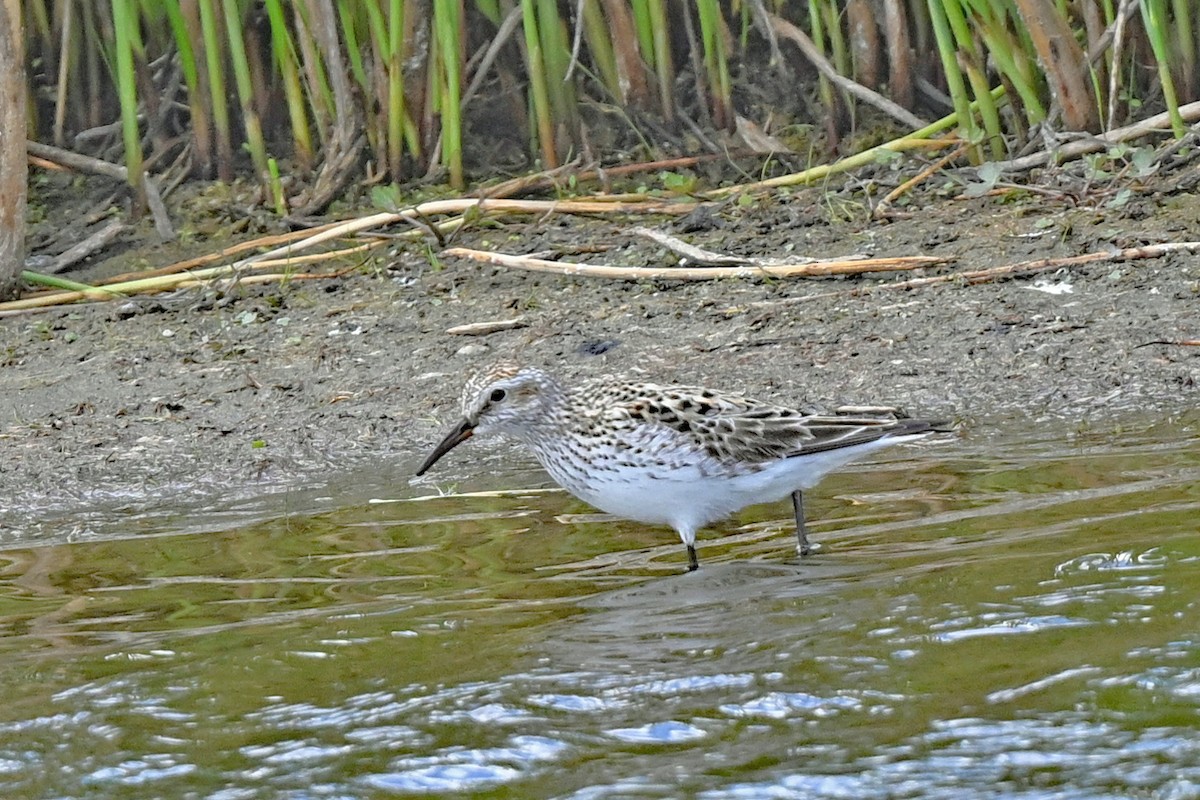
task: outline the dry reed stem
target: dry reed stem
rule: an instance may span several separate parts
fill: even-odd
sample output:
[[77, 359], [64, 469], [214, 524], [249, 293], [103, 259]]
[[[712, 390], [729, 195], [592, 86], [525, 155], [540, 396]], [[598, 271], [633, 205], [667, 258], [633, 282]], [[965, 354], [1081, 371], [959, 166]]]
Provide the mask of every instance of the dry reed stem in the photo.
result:
[[348, 270], [341, 270], [336, 272], [322, 273], [269, 273], [250, 275], [232, 275], [226, 278], [218, 278], [187, 280], [182, 280], [172, 288], [194, 288], [207, 286], [220, 281], [227, 281], [231, 284], [252, 284], [276, 282], [287, 282], [301, 280], [335, 279], [344, 276]]
[[961, 282], [973, 285], [990, 282], [1001, 278], [1023, 276], [1060, 268], [1078, 266], [1100, 262], [1118, 262], [1160, 257], [1175, 252], [1200, 252], [1200, 241], [1156, 244], [1110, 251], [1097, 251], [1075, 256], [1029, 260], [999, 267], [908, 280], [846, 290], [750, 303], [751, 307], [770, 307], [796, 304], [812, 300], [838, 296], [862, 295], [877, 290], [912, 289], [941, 284]]
[[803, 54], [824, 77], [842, 90], [912, 128], [924, 128], [929, 124], [905, 108], [863, 85], [842, 75], [820, 52], [814, 43], [800, 28], [783, 18], [773, 15], [768, 15], [774, 33], [796, 44]]
[[[532, 175], [519, 177], [476, 191], [473, 195], [492, 198], [508, 197], [527, 192], [564, 186], [570, 178], [574, 178], [577, 184], [598, 180], [605, 186], [611, 178], [647, 172], [688, 168], [713, 160], [759, 155], [750, 151], [732, 150], [727, 153], [713, 153], [604, 167], [598, 167], [577, 172], [572, 164]], [[611, 198], [624, 197], [628, 195], [607, 195]]]
[[313, 263], [347, 257], [372, 250], [389, 242], [385, 239], [379, 239], [352, 247], [301, 256], [292, 256], [285, 258], [254, 261], [253, 267], [258, 268], [285, 267]]
[[630, 233], [645, 237], [665, 247], [695, 265], [702, 266], [741, 266], [762, 264], [763, 260], [713, 252], [695, 246], [662, 232], [640, 226], [631, 229]]
[[[26, 152], [40, 158], [54, 162], [65, 168], [83, 173], [100, 175], [124, 182], [128, 181], [128, 170], [125, 166], [116, 164], [75, 152], [32, 141], [26, 141]], [[146, 187], [147, 202], [153, 218], [157, 232], [162, 239], [171, 240], [175, 238], [175, 234], [156, 182], [148, 173], [143, 173], [142, 180]]]
[[[197, 271], [143, 279], [108, 285], [103, 288], [90, 291], [66, 291], [42, 293], [16, 300], [0, 303], [0, 315], [6, 316], [21, 312], [86, 301], [109, 301], [134, 295], [154, 293], [181, 288], [192, 288], [225, 279], [238, 283], [259, 283], [287, 279], [306, 279], [339, 277], [346, 272], [326, 273], [276, 273], [248, 276], [229, 266], [224, 266]], [[268, 266], [284, 266], [291, 262], [269, 262]]]
[[[1041, 151], [1030, 155], [996, 163], [1003, 172], [1016, 172], [1028, 170], [1051, 161], [1058, 163], [1090, 153], [1104, 150], [1112, 145], [1138, 138], [1170, 126], [1170, 112], [1163, 112], [1125, 127], [1110, 130], [1098, 135], [1067, 143], [1054, 149]], [[1178, 110], [1183, 120], [1190, 123], [1200, 120], [1200, 100], [1180, 106]]]
[[[433, 201], [399, 211], [374, 214], [305, 231], [265, 237], [223, 249], [219, 252], [147, 272], [123, 275], [103, 283], [104, 291], [66, 291], [40, 294], [0, 304], [0, 313], [18, 312], [87, 300], [112, 299], [123, 294], [155, 292], [198, 285], [208, 281], [237, 275], [246, 270], [305, 264], [350, 256], [379, 246], [388, 240], [384, 239], [337, 250], [301, 256], [297, 253], [328, 241], [398, 222], [454, 213], [461, 215], [437, 224], [439, 228], [457, 227], [465, 223], [465, 214], [473, 210], [483, 214], [506, 213], [539, 213], [601, 214], [616, 213], [689, 214], [695, 207], [695, 203], [629, 202], [625, 200], [550, 201], [461, 198], [450, 200]], [[283, 242], [283, 246], [242, 259], [232, 264], [192, 271], [196, 265], [212, 262], [246, 250]], [[262, 282], [267, 279], [260, 277], [252, 281], [242, 278], [243, 282]], [[412, 236], [422, 235], [422, 231], [411, 231]]]
[[908, 270], [943, 263], [945, 259], [927, 256], [918, 256], [856, 260], [822, 261], [806, 264], [792, 264], [721, 267], [675, 267], [657, 268], [583, 264], [575, 262], [553, 261], [523, 256], [475, 250], [461, 247], [443, 251], [442, 256], [457, 256], [506, 267], [573, 276], [633, 281], [642, 280], [680, 280], [693, 281], [726, 278], [775, 278], [814, 277], [872, 272]]
[[524, 327], [528, 325], [525, 315], [519, 315], [513, 318], [504, 320], [481, 321], [454, 326], [446, 330], [447, 335], [485, 336], [497, 332]]
[[924, 181], [944, 168], [951, 162], [966, 153], [971, 145], [965, 143], [956, 149], [908, 180], [902, 183], [886, 195], [877, 205], [872, 214], [874, 219], [880, 219], [891, 213], [891, 205], [895, 200], [909, 191], [915, 186]]
[[266, 236], [229, 246], [212, 253], [178, 262], [174, 264], [151, 270], [120, 274], [102, 281], [100, 285], [168, 275], [189, 270], [209, 264], [246, 251], [297, 240], [327, 229], [338, 223], [330, 223], [313, 228]]
[[583, 201], [544, 201], [530, 200], [458, 198], [428, 202], [396, 212], [383, 212], [335, 224], [308, 238], [239, 262], [234, 266], [250, 266], [258, 261], [289, 256], [293, 252], [311, 247], [328, 240], [403, 221], [447, 214], [463, 214], [473, 211], [483, 214], [499, 212], [550, 214], [554, 213], [577, 214], [599, 214], [622, 213], [647, 214], [690, 214], [696, 207], [694, 203], [670, 203], [654, 201], [632, 202], [591, 199]]
[[911, 135], [896, 139], [868, 149], [830, 164], [822, 164], [803, 171], [755, 182], [724, 187], [704, 193], [703, 197], [710, 199], [723, 198], [733, 194], [754, 192], [782, 187], [811, 185], [871, 163], [884, 152], [900, 153], [920, 149], [937, 149], [959, 145], [962, 141], [955, 137], [935, 139], [923, 138]]

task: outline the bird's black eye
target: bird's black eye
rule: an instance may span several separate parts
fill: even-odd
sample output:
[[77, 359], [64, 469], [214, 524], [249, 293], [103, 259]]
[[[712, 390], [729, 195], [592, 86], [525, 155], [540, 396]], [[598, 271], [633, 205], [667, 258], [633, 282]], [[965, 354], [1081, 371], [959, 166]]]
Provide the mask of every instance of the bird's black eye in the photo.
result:
[[500, 387], [492, 391], [489, 398], [492, 403], [498, 403], [504, 400], [506, 396], [506, 391]]

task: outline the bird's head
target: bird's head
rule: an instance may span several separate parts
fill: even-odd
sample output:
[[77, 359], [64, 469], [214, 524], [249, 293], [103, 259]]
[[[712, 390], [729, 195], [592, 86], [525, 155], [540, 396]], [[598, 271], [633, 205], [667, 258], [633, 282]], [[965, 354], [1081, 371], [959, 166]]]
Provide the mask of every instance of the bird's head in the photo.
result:
[[469, 379], [464, 387], [461, 400], [463, 418], [446, 435], [425, 460], [416, 473], [419, 477], [444, 455], [459, 444], [476, 434], [486, 435], [501, 434], [524, 438], [543, 423], [552, 404], [558, 397], [561, 391], [553, 378], [541, 370], [531, 367], [524, 367], [503, 360], [477, 373]]

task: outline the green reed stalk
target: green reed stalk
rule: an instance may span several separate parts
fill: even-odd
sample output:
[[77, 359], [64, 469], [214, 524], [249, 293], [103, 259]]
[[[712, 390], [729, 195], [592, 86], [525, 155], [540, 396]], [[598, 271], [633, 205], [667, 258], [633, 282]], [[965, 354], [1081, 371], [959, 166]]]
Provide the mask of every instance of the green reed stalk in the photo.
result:
[[1177, 97], [1170, 67], [1174, 55], [1168, 33], [1170, 24], [1168, 20], [1167, 9], [1165, 0], [1141, 0], [1140, 7], [1148, 38], [1155, 56], [1160, 84], [1174, 135], [1180, 139], [1186, 134], [1187, 128], [1179, 111]]
[[441, 94], [442, 162], [449, 170], [451, 187], [461, 189], [464, 185], [462, 156], [461, 105], [461, 48], [462, 34], [460, 30], [461, 10], [460, 0], [434, 0], [433, 11], [433, 21], [441, 63], [439, 90]]
[[611, 98], [618, 99], [622, 97], [614, 45], [611, 37], [611, 29], [605, 18], [597, 0], [584, 0], [583, 7], [582, 22], [592, 62], [600, 80]]
[[[971, 111], [971, 99], [968, 94], [964, 77], [958, 65], [957, 50], [946, 11], [946, 5], [954, 4], [956, 0], [930, 0], [928, 4], [939, 55], [959, 126], [962, 131], [963, 138], [970, 142], [979, 142], [982, 138], [982, 134]], [[979, 154], [975, 151], [974, 158], [979, 160]]]
[[291, 23], [295, 32], [293, 40], [297, 48], [307, 103], [319, 147], [325, 145], [330, 134], [334, 103], [332, 90], [320, 51], [320, 47], [315, 37], [310, 19], [309, 3], [290, 0], [292, 15]]
[[539, 34], [541, 38], [543, 56], [548, 72], [548, 87], [553, 108], [556, 126], [565, 126], [573, 131], [576, 127], [577, 109], [572, 83], [566, 78], [570, 61], [571, 45], [566, 32], [566, 25], [560, 16], [556, 0], [537, 0]]
[[[372, 49], [365, 54], [364, 66], [368, 63], [372, 65], [369, 74], [370, 85], [363, 84], [364, 97], [376, 98], [376, 102], [367, 102], [364, 110], [368, 123], [368, 137], [372, 150], [378, 155], [381, 162], [389, 164], [388, 123], [387, 113], [388, 105], [388, 55], [390, 51], [389, 25], [384, 12], [384, 0], [360, 0], [357, 4], [365, 13], [365, 26]], [[360, 13], [354, 20], [355, 24], [362, 22], [364, 16]]]
[[741, 4], [739, 19], [739, 25], [738, 46], [744, 51], [748, 44], [749, 36], [754, 24], [750, 6], [748, 3]]
[[198, 7], [209, 81], [209, 88], [213, 120], [217, 139], [217, 163], [218, 175], [221, 180], [230, 180], [232, 176], [232, 143], [229, 114], [226, 99], [225, 80], [218, 24], [212, 4], [208, 2], [199, 2]]
[[268, 172], [268, 185], [276, 213], [281, 217], [287, 215], [288, 209], [282, 185], [278, 164], [275, 158], [268, 158], [267, 164]]
[[1197, 22], [1194, 17], [1193, 0], [1173, 0], [1172, 7], [1175, 23], [1173, 27], [1176, 39], [1174, 48], [1178, 58], [1178, 74], [1188, 76], [1187, 85], [1193, 99], [1199, 88], [1197, 84], [1200, 78], [1197, 74], [1197, 48], [1200, 31], [1196, 26]]
[[[45, 3], [37, 0], [29, 0], [25, 4], [25, 24], [27, 28], [31, 28], [42, 40], [42, 48], [46, 51], [52, 51], [55, 46], [54, 35], [48, 10]], [[26, 41], [28, 53], [29, 47], [33, 43]]]
[[719, 0], [697, 0], [697, 11], [700, 24], [704, 63], [712, 102], [714, 122], [718, 127], [725, 128], [731, 127], [733, 123], [731, 92], [731, 85], [728, 70], [721, 8]]
[[[825, 15], [820, 5], [820, 0], [809, 0], [808, 6], [809, 18], [809, 36], [814, 45], [823, 56], [827, 53], [824, 19]], [[833, 113], [837, 106], [838, 101], [831, 82], [823, 75], [818, 75], [818, 95], [822, 104], [829, 113]]]
[[503, 15], [498, 0], [475, 0], [475, 6], [492, 24], [497, 26], [501, 23]]
[[962, 0], [974, 19], [971, 27], [983, 39], [988, 55], [994, 63], [997, 70], [1016, 92], [1019, 97], [1029, 124], [1037, 124], [1046, 118], [1046, 110], [1041, 100], [1039, 81], [1040, 73], [1030, 55], [1033, 51], [1032, 43], [1019, 41], [1010, 26], [1009, 6], [989, 0]]
[[404, 130], [404, 124], [406, 112], [405, 103], [403, 62], [404, 50], [404, 0], [390, 0], [387, 27], [388, 37], [387, 62], [388, 96], [387, 119], [387, 153], [390, 176], [393, 181], [400, 181], [402, 177], [402, 165]]
[[241, 15], [237, 5], [237, 0], [223, 0], [224, 19], [229, 48], [228, 52], [233, 68], [234, 76], [242, 111], [242, 121], [247, 137], [247, 144], [258, 179], [266, 186], [269, 181], [268, 159], [260, 120], [254, 105], [254, 88], [242, 33]]
[[629, 0], [635, 27], [640, 51], [649, 66], [654, 69], [654, 40], [653, 23], [650, 11], [649, 0]]
[[[58, 88], [55, 99], [53, 130], [53, 140], [56, 145], [63, 146], [65, 139], [64, 133], [68, 103], [71, 98], [73, 67], [78, 60], [73, 38], [76, 13], [73, 5], [68, 4], [64, 7], [61, 23], [59, 54], [56, 79]], [[33, 96], [33, 86], [27, 84], [26, 97]], [[34, 124], [36, 131], [36, 120], [31, 120]]]
[[100, 287], [74, 281], [54, 275], [43, 274], [25, 270], [20, 273], [21, 279], [30, 284], [37, 285], [69, 291], [81, 292], [94, 297], [116, 297], [119, 293]]
[[963, 0], [945, 0], [943, 5], [949, 25], [957, 42], [957, 50], [963, 58], [974, 98], [978, 101], [980, 118], [982, 120], [992, 157], [998, 159], [1004, 157], [1006, 150], [1003, 139], [1003, 131], [997, 108], [990, 100], [991, 87], [984, 70], [984, 60], [977, 47], [972, 28], [968, 23], [966, 17], [966, 9], [962, 4]]
[[596, 37], [610, 40], [616, 65], [618, 89], [613, 95], [621, 105], [644, 110], [651, 106], [650, 93], [646, 66], [648, 62], [644, 55], [647, 51], [642, 50], [641, 41], [652, 42], [648, 29], [644, 38], [640, 31], [638, 21], [627, 0], [600, 0], [603, 7], [605, 30]]
[[200, 162], [207, 163], [211, 157], [209, 153], [211, 130], [211, 120], [201, 87], [200, 75], [192, 40], [187, 23], [177, 0], [164, 0], [163, 4], [172, 34], [174, 47], [178, 53], [186, 87], [189, 110], [189, 121], [192, 131], [192, 139]]
[[674, 119], [673, 80], [673, 65], [671, 61], [666, 13], [662, 0], [630, 0], [642, 56], [655, 74], [659, 97], [660, 109], [664, 118], [670, 120]]
[[294, 42], [287, 24], [282, 0], [264, 0], [271, 30], [272, 52], [280, 73], [281, 82], [287, 106], [295, 155], [301, 167], [307, 170], [313, 165], [314, 151], [309, 125], [307, 107], [300, 76], [299, 65]]
[[143, 157], [140, 140], [138, 120], [138, 102], [134, 69], [134, 49], [139, 41], [136, 10], [133, 6], [135, 0], [112, 0], [113, 23], [115, 32], [117, 86], [122, 118], [122, 130], [128, 181], [134, 193], [136, 204], [143, 210], [146, 206], [145, 188], [143, 178]]
[[[370, 84], [364, 64], [363, 55], [366, 46], [359, 41], [358, 27], [354, 11], [359, 6], [357, 2], [352, 6], [348, 0], [338, 0], [337, 11], [345, 42], [344, 53], [349, 61], [352, 73], [366, 96], [370, 96], [371, 92]], [[371, 3], [367, 3], [366, 7], [371, 7]]]
[[652, 26], [654, 61], [656, 75], [659, 85], [659, 91], [663, 115], [666, 120], [673, 121], [675, 117], [674, 88], [674, 64], [671, 56], [668, 17], [664, 0], [649, 0], [649, 13]]
[[534, 0], [521, 0], [523, 27], [528, 77], [530, 82], [531, 103], [536, 124], [538, 144], [542, 155], [544, 169], [553, 169], [559, 165], [555, 147], [553, 116], [547, 79], [547, 70], [544, 62]]
[[[843, 28], [840, 23], [844, 10], [835, 2], [828, 2], [821, 6], [825, 16], [825, 29], [828, 40], [830, 61], [836, 67], [839, 74], [853, 77], [854, 72], [849, 48]], [[853, 104], [853, 97], [849, 100]]]

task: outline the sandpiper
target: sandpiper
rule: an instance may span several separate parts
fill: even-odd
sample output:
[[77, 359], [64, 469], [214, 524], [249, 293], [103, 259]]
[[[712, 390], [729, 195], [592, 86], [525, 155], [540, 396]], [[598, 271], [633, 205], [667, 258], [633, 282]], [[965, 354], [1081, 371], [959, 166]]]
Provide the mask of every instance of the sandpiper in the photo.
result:
[[813, 487], [825, 474], [865, 454], [888, 445], [918, 439], [945, 428], [942, 423], [906, 418], [890, 410], [872, 409], [859, 413], [813, 414], [706, 388], [643, 383], [605, 376], [569, 388], [541, 369], [502, 361], [474, 375], [462, 390], [462, 420], [447, 433], [416, 471], [419, 477], [452, 449], [474, 435], [504, 434], [527, 446], [551, 477], [574, 496], [610, 514], [648, 524], [665, 524], [677, 531], [687, 549], [689, 571], [699, 568], [694, 542], [698, 530], [747, 506], [780, 500], [791, 495], [795, 515], [798, 551], [802, 557], [811, 551], [805, 528], [802, 491]]

